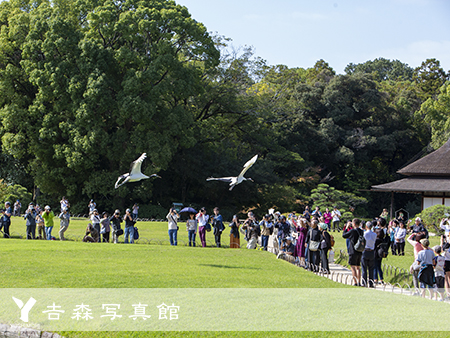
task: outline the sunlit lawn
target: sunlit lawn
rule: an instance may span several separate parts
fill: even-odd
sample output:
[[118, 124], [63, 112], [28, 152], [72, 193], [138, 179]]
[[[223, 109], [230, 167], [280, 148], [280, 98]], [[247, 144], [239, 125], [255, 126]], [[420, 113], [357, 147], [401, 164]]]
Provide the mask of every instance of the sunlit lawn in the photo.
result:
[[[207, 234], [209, 248], [198, 247], [194, 248], [186, 246], [188, 239], [184, 224], [180, 222], [179, 246], [173, 247], [169, 245], [166, 222], [137, 222], [141, 237], [137, 245], [102, 243], [81, 243], [88, 220], [84, 219], [73, 219], [66, 234], [70, 240], [65, 242], [55, 241], [18, 239], [25, 234], [25, 220], [15, 217], [12, 222], [11, 231], [14, 239], [0, 239], [0, 256], [2, 260], [0, 267], [0, 275], [3, 288], [41, 288], [46, 287], [93, 288], [185, 288], [208, 287], [241, 288], [304, 288], [345, 287], [283, 261], [275, 259], [274, 255], [265, 251], [241, 249], [213, 248], [214, 240], [212, 233]], [[379, 337], [379, 332], [186, 332], [63, 332], [66, 337], [219, 337], [301, 337]], [[402, 257], [389, 255], [385, 263], [408, 269], [413, 259], [412, 247], [406, 243], [406, 254]], [[424, 334], [411, 332], [382, 332], [384, 337], [412, 337]], [[336, 240], [335, 251], [345, 250], [345, 240], [341, 237], [342, 233], [332, 233]], [[229, 230], [225, 231], [222, 242], [226, 246], [229, 242]], [[58, 238], [59, 223], [56, 219], [53, 235]], [[433, 333], [434, 337], [448, 336], [444, 333]], [[432, 238], [432, 245], [437, 244], [438, 238]], [[270, 312], [270, 305], [264, 312]], [[336, 307], [336, 316], [340, 311]]]

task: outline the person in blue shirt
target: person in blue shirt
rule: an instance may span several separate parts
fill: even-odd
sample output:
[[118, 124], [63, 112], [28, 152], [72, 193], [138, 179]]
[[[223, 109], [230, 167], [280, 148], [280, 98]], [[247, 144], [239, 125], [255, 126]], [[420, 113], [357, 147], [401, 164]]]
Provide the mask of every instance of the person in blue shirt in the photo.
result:
[[365, 249], [362, 254], [361, 262], [362, 276], [362, 285], [365, 286], [374, 287], [374, 276], [375, 254], [375, 245], [377, 234], [371, 230], [373, 226], [372, 222], [366, 222], [366, 230], [364, 233], [364, 237], [366, 241]]
[[212, 219], [213, 226], [216, 245], [218, 248], [221, 247], [221, 235], [223, 230], [224, 230], [223, 220], [222, 216], [219, 213], [219, 208], [215, 206], [214, 211], [214, 215]]
[[5, 210], [2, 211], [3, 216], [2, 217], [1, 221], [3, 229], [4, 238], [10, 238], [10, 234], [9, 229], [10, 228], [12, 211], [10, 202], [6, 201], [8, 202], [5, 202]]

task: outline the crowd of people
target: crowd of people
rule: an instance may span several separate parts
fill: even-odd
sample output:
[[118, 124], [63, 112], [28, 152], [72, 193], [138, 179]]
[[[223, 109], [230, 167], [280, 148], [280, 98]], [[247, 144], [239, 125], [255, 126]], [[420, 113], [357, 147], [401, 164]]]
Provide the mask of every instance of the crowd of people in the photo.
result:
[[[383, 278], [382, 261], [391, 251], [392, 255], [404, 256], [406, 241], [414, 247], [414, 261], [410, 269], [416, 294], [425, 295], [427, 289], [441, 299], [448, 298], [450, 287], [450, 219], [442, 219], [440, 227], [446, 233], [441, 236], [441, 244], [430, 249], [429, 234], [419, 217], [413, 222], [405, 220], [403, 214], [387, 223], [388, 214], [386, 209], [377, 217], [370, 221], [363, 222], [357, 218], [347, 221], [341, 229], [341, 214], [335, 206], [331, 212], [326, 208], [324, 214], [318, 206], [311, 212], [307, 206], [304, 212], [298, 216], [293, 212], [287, 217], [278, 212], [265, 215], [259, 222], [252, 212], [247, 213], [247, 219], [240, 221], [236, 215], [229, 224], [230, 230], [230, 248], [240, 248], [240, 236], [244, 235], [247, 249], [255, 249], [259, 243], [261, 249], [276, 253], [278, 257], [313, 271], [321, 269], [325, 272], [329, 271], [329, 261], [334, 243], [334, 237], [329, 232], [343, 232], [342, 237], [346, 239], [346, 243], [353, 280], [355, 286], [375, 287], [376, 283], [384, 283]], [[216, 246], [221, 247], [221, 236], [225, 228], [222, 216], [216, 206], [214, 215], [208, 216], [204, 207], [197, 214], [191, 213], [185, 227], [189, 234], [189, 246], [196, 246], [196, 233], [199, 233], [202, 247], [206, 247], [206, 233], [213, 230]], [[171, 208], [167, 216], [169, 223], [169, 235], [171, 245], [177, 245], [178, 222], [180, 217], [175, 208]]]
[[[333, 254], [334, 238], [330, 231], [341, 232], [345, 239], [354, 286], [374, 287], [378, 283], [383, 283], [382, 259], [389, 254], [404, 256], [406, 242], [413, 246], [414, 260], [410, 268], [415, 290], [424, 296], [427, 288], [442, 299], [448, 298], [450, 290], [450, 220], [446, 218], [442, 219], [440, 226], [443, 232], [440, 244], [430, 248], [429, 233], [418, 216], [413, 223], [405, 220], [403, 214], [387, 223], [387, 209], [383, 210], [382, 214], [371, 221], [363, 222], [357, 218], [347, 221], [341, 229], [341, 214], [336, 205], [331, 212], [327, 207], [322, 214], [318, 206], [311, 212], [308, 206], [299, 217], [294, 211], [286, 217], [279, 212], [266, 215], [258, 221], [253, 213], [249, 212], [245, 220], [240, 220], [235, 214], [228, 226], [230, 230], [230, 248], [241, 248], [240, 237], [244, 237], [247, 249], [256, 249], [259, 243], [260, 249], [276, 253], [278, 258], [283, 259], [313, 271], [321, 269], [325, 272], [329, 271], [329, 262]], [[124, 243], [132, 243], [139, 237], [135, 225], [138, 215], [139, 206], [135, 203], [132, 209], [126, 209], [124, 217], [118, 209], [110, 216], [107, 212], [99, 213], [93, 200], [88, 203], [90, 222], [87, 226], [83, 242], [109, 242], [118, 243], [119, 236], [124, 235]], [[201, 246], [206, 247], [206, 238], [208, 231], [213, 233], [216, 247], [222, 247], [221, 238], [226, 226], [218, 206], [212, 210], [214, 215], [208, 215], [204, 207], [197, 213], [189, 213], [186, 228], [190, 246], [196, 246], [196, 235], [199, 234]], [[43, 208], [30, 202], [24, 215], [27, 239], [39, 239], [56, 240], [52, 235], [55, 214], [48, 205]], [[16, 201], [13, 209], [10, 202], [5, 202], [5, 207], [1, 212], [0, 230], [6, 239], [10, 237], [11, 216], [20, 214], [20, 202]], [[59, 238], [63, 242], [70, 223], [69, 203], [65, 197], [60, 200], [61, 207], [57, 216], [60, 223]], [[177, 245], [180, 216], [174, 207], [167, 213], [169, 241], [171, 245]], [[121, 227], [123, 221], [125, 226]]]
[[390, 247], [392, 255], [405, 256], [405, 243], [407, 242], [412, 245], [414, 252], [414, 260], [410, 268], [413, 280], [414, 294], [425, 297], [427, 288], [430, 292], [432, 298], [434, 293], [437, 300], [449, 299], [450, 291], [450, 224], [448, 219], [443, 219], [440, 226], [444, 233], [440, 238], [440, 244], [430, 248], [429, 233], [418, 216], [415, 220], [413, 225], [411, 220], [407, 221], [402, 218], [394, 219], [387, 223], [386, 218], [380, 217], [365, 223], [356, 218], [348, 222], [344, 227], [343, 237], [346, 238], [347, 248], [349, 257], [348, 262], [351, 268], [354, 286], [363, 286], [374, 287], [376, 283], [383, 283], [383, 272], [381, 267], [382, 259], [388, 255]]
[[[261, 249], [275, 253], [278, 258], [287, 260], [314, 271], [321, 268], [328, 271], [329, 252], [334, 244], [334, 238], [329, 232], [330, 224], [325, 223], [324, 217], [316, 211], [310, 214], [308, 210], [299, 218], [294, 213], [289, 216], [289, 220], [279, 212], [265, 215], [261, 220], [257, 220], [253, 212], [249, 212], [246, 219], [241, 221], [235, 214], [228, 226], [230, 230], [230, 248], [241, 248], [240, 239], [242, 235], [247, 242], [246, 247], [250, 249], [256, 249], [259, 243]], [[189, 240], [189, 246], [196, 246], [196, 235], [198, 231], [202, 247], [207, 247], [206, 235], [209, 231], [213, 233], [216, 247], [221, 247], [221, 237], [226, 228], [220, 211], [217, 206], [213, 211], [213, 215], [208, 215], [205, 208], [201, 208], [198, 213], [190, 213], [186, 224]], [[171, 245], [177, 245], [177, 234], [179, 230], [179, 225], [180, 216], [175, 208], [171, 208], [167, 214], [169, 239]], [[339, 221], [335, 220], [335, 229], [340, 232]]]
[[[120, 210], [117, 209], [111, 217], [106, 211], [100, 215], [93, 200], [90, 200], [88, 206], [90, 223], [88, 223], [83, 240], [85, 242], [109, 242], [112, 236], [112, 243], [118, 243], [119, 236], [124, 235], [124, 243], [134, 243], [134, 240], [138, 238], [138, 230], [135, 226], [138, 215], [139, 205], [135, 203], [131, 209], [126, 209], [124, 216], [122, 218]], [[64, 235], [69, 226], [71, 217], [69, 210], [70, 205], [67, 199], [63, 197], [60, 202], [60, 211], [56, 216], [51, 207], [47, 205], [42, 209], [38, 204], [30, 203], [24, 215], [26, 226], [26, 239], [37, 239], [56, 240], [52, 233], [55, 223], [54, 218], [57, 217], [60, 223], [59, 234], [59, 240], [64, 241], [66, 239]], [[20, 208], [12, 212], [11, 202], [5, 202], [5, 206], [0, 221], [0, 230], [3, 234], [4, 238], [11, 238], [10, 234], [11, 216], [21, 216], [20, 212]], [[122, 222], [126, 223], [124, 229], [120, 228]], [[18, 200], [13, 207], [16, 208]]]

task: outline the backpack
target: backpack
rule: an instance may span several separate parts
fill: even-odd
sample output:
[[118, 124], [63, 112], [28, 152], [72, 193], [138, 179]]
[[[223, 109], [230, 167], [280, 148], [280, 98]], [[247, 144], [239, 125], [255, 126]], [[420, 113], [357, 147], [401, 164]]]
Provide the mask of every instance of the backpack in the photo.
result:
[[335, 240], [333, 236], [331, 234], [330, 236], [330, 240], [331, 246], [332, 248], [335, 244]]
[[133, 235], [134, 240], [138, 240], [139, 238], [139, 232], [137, 227], [134, 227], [134, 237]]
[[386, 258], [388, 256], [389, 252], [389, 244], [387, 243], [380, 243], [378, 247], [378, 256], [381, 258]]
[[362, 234], [358, 231], [359, 236], [358, 240], [355, 244], [354, 246], [354, 250], [358, 252], [363, 252], [365, 249], [366, 244], [366, 240], [363, 234], [361, 235]]

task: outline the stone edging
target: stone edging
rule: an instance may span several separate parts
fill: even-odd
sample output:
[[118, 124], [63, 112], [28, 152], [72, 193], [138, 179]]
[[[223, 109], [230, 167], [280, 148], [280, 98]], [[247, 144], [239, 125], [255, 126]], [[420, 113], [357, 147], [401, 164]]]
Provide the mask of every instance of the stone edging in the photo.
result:
[[65, 338], [58, 334], [54, 333], [27, 328], [15, 325], [0, 324], [0, 338], [39, 338]]

